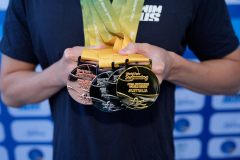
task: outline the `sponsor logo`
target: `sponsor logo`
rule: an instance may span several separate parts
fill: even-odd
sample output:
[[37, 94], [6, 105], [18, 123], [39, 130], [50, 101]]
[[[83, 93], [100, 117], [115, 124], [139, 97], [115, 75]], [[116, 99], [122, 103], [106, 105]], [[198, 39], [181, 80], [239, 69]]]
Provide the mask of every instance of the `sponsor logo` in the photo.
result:
[[210, 121], [209, 129], [211, 133], [216, 135], [223, 134], [240, 134], [240, 112], [236, 113], [217, 113], [211, 116]]
[[177, 88], [175, 92], [175, 100], [176, 112], [197, 111], [201, 110], [204, 106], [205, 102], [205, 95], [199, 94], [183, 88]]
[[1, 0], [0, 11], [3, 10], [1, 11], [5, 11], [7, 9], [9, 2], [9, 0]]
[[201, 115], [197, 114], [187, 114], [185, 115], [177, 115], [176, 114], [175, 119], [174, 136], [177, 137], [181, 137], [196, 136], [201, 134], [203, 129], [203, 119]]
[[12, 135], [15, 141], [22, 142], [50, 142], [52, 141], [53, 129], [53, 124], [51, 121], [47, 120], [30, 120], [32, 121], [26, 120], [15, 120], [11, 125]]
[[240, 94], [236, 94], [238, 95], [229, 96], [225, 96], [225, 97], [222, 102], [225, 103], [239, 103], [240, 101]]
[[240, 4], [240, 0], [225, 0], [227, 4]]
[[140, 21], [158, 22], [160, 21], [160, 17], [162, 12], [162, 7], [163, 9], [162, 5], [156, 6], [158, 5], [144, 5], [142, 9], [142, 13], [140, 19]]
[[44, 158], [42, 151], [38, 149], [34, 149], [29, 152], [29, 156], [30, 160], [40, 160]]
[[240, 91], [239, 93], [231, 96], [226, 96], [222, 95], [218, 96], [212, 96], [212, 105], [214, 109], [219, 110], [223, 110], [236, 109], [240, 109]]
[[198, 139], [183, 139], [179, 140], [174, 140], [175, 152], [175, 159], [179, 160], [192, 159], [198, 159], [200, 157], [202, 150], [202, 144], [200, 140]]
[[236, 149], [236, 144], [235, 143], [231, 141], [226, 141], [228, 142], [224, 142], [221, 147], [222, 152], [229, 154], [227, 153], [233, 153]]
[[28, 117], [45, 116], [49, 116], [51, 112], [50, 111], [50, 107], [48, 101], [49, 100], [46, 100], [38, 104], [32, 104], [26, 105], [20, 108], [18, 108], [8, 107], [8, 110], [11, 115], [15, 117]]
[[15, 159], [18, 160], [51, 160], [52, 158], [52, 146], [48, 145], [19, 145], [21, 146], [17, 146], [14, 151], [15, 155]]
[[236, 158], [236, 157], [240, 158], [240, 137], [219, 137], [217, 138], [213, 138], [209, 141], [208, 146], [208, 154], [210, 158], [215, 158], [213, 159], [220, 158]]
[[5, 135], [4, 128], [1, 122], [0, 124], [0, 143], [4, 141], [5, 139]]
[[175, 127], [177, 131], [182, 132], [187, 132], [185, 131], [189, 130], [189, 125], [190, 125], [188, 120], [184, 119], [182, 119], [178, 120], [175, 124]]

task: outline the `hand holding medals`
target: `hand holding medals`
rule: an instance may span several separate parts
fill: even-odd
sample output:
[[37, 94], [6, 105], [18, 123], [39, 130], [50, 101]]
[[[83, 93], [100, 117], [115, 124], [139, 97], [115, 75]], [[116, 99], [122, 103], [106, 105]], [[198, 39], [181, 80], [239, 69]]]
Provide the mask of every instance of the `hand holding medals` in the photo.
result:
[[[85, 60], [98, 61], [100, 65], [84, 64], [79, 61], [79, 65], [73, 70], [69, 76], [67, 85], [70, 95], [77, 101], [82, 104], [89, 105], [94, 105], [99, 109], [106, 112], [111, 112], [118, 111], [122, 109], [132, 109], [137, 110], [146, 108], [156, 101], [160, 90], [159, 87], [159, 82], [155, 74], [151, 71], [152, 61], [143, 55], [137, 54], [132, 54], [125, 56], [118, 54], [118, 50], [125, 48], [131, 42], [135, 41], [140, 16], [144, 0], [129, 0], [125, 1], [119, 0], [114, 0], [112, 5], [109, 0], [81, 0], [82, 11], [83, 15], [84, 27], [85, 45], [97, 45], [104, 44], [107, 49], [96, 50], [92, 49], [84, 49], [82, 53], [81, 58]], [[137, 65], [139, 62], [148, 62], [150, 65]], [[121, 67], [125, 64], [125, 68]], [[111, 69], [105, 70], [110, 67]]]
[[69, 76], [67, 85], [69, 93], [72, 97], [74, 99], [78, 102], [85, 105], [94, 105], [99, 109], [106, 112], [111, 112], [118, 111], [122, 109], [132, 109], [137, 110], [146, 108], [153, 104], [156, 100], [160, 91], [158, 79], [155, 75], [151, 70], [151, 60], [149, 65], [144, 66], [138, 65], [129, 65], [126, 59], [125, 69], [124, 67], [115, 68], [113, 64], [112, 70], [104, 71], [99, 69], [96, 65], [90, 64], [80, 64], [73, 70]]

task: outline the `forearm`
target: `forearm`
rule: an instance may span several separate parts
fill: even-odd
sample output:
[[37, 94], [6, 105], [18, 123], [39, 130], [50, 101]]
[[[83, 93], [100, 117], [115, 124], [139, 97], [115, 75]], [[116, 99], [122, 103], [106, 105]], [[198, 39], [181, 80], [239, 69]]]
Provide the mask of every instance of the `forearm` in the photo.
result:
[[49, 98], [56, 93], [65, 86], [66, 86], [68, 77], [70, 73], [77, 65], [78, 58], [81, 54], [83, 49], [104, 49], [106, 46], [100, 45], [101, 46], [96, 46], [82, 47], [78, 46], [71, 48], [66, 48], [61, 59], [43, 71], [38, 73], [34, 71], [36, 65], [11, 58], [3, 54], [2, 53], [1, 76], [1, 92], [2, 100], [6, 105], [14, 107], [20, 107], [26, 104], [33, 103], [37, 103]]
[[29, 71], [30, 70], [22, 71], [18, 71], [11, 73], [4, 77], [1, 88], [2, 88], [2, 99], [4, 103], [10, 106], [15, 107], [20, 107], [26, 104], [30, 104], [37, 103], [49, 98], [50, 97], [60, 90], [60, 89], [64, 87], [64, 85], [60, 83], [57, 79], [55, 75], [57, 64], [53, 64], [53, 65], [41, 72]]
[[226, 56], [220, 59], [210, 60], [199, 63], [190, 61], [180, 56], [173, 52], [166, 51], [165, 49], [159, 47], [144, 43], [130, 43], [127, 47], [117, 52], [122, 55], [129, 54], [141, 54], [151, 59], [152, 59], [152, 70], [156, 75], [160, 83], [164, 80], [166, 80], [178, 85], [203, 94], [234, 94], [240, 90], [240, 49], [239, 47], [234, 51], [230, 53]]
[[210, 60], [199, 63], [190, 61], [183, 58], [173, 53], [170, 53], [174, 60], [173, 67], [172, 65], [172, 70], [166, 80], [183, 87], [195, 91], [199, 93], [211, 95], [214, 94], [233, 94], [240, 91], [240, 62], [235, 60], [227, 59]]

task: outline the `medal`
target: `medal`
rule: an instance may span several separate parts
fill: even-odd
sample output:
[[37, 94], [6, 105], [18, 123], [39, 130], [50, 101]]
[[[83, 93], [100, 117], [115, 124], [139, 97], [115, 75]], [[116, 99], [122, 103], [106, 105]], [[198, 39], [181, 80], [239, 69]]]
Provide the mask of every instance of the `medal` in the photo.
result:
[[121, 73], [125, 70], [125, 68], [121, 68], [117, 70], [112, 73], [109, 77], [109, 79], [106, 87], [107, 93], [108, 93], [110, 102], [116, 106], [122, 109], [126, 109], [126, 106], [122, 103], [121, 102], [117, 95], [116, 90], [118, 78]]
[[[108, 112], [112, 112], [124, 109], [142, 109], [148, 107], [156, 100], [159, 91], [159, 87], [154, 87], [159, 83], [155, 79], [156, 77], [148, 67], [138, 66], [126, 67], [126, 70], [122, 69], [114, 70], [111, 72], [97, 69], [95, 65], [80, 64], [77, 68], [73, 70], [69, 76], [67, 86], [70, 95], [77, 101], [82, 104], [90, 105], [93, 104], [102, 111]], [[118, 54], [118, 50], [125, 48], [129, 44], [135, 41], [137, 34], [138, 27], [144, 2], [144, 0], [132, 1], [133, 0], [119, 1], [114, 1], [111, 4], [109, 0], [80, 0], [82, 9], [84, 32], [85, 46], [105, 45], [107, 49], [83, 49], [81, 56], [83, 60], [98, 61], [99, 68], [107, 68], [111, 67], [111, 64], [116, 64], [112, 66], [119, 66], [123, 64], [127, 58], [131, 62], [146, 62], [150, 59], [140, 54], [133, 54], [125, 56]], [[147, 80], [136, 78], [142, 76], [149, 77]], [[131, 72], [136, 72], [132, 75]]]
[[102, 111], [108, 112], [112, 112], [120, 110], [120, 108], [116, 107], [110, 100], [110, 96], [112, 96], [107, 93], [106, 85], [108, 82], [109, 77], [111, 73], [111, 71], [107, 71], [100, 74], [93, 80], [90, 89], [90, 95], [92, 102], [96, 108], [97, 108]]
[[159, 82], [157, 77], [156, 76], [151, 70], [151, 69], [146, 66], [132, 66], [123, 71], [119, 77], [117, 82], [117, 86], [116, 91], [117, 89], [117, 95], [122, 103], [125, 105], [129, 108], [138, 110], [139, 109], [144, 109], [152, 105], [156, 100], [159, 94], [160, 90]]
[[94, 78], [96, 78], [96, 65], [90, 64], [82, 64], [78, 66], [69, 74], [67, 85], [68, 91], [71, 97], [78, 102], [85, 105], [91, 105], [93, 104], [90, 98], [89, 91], [91, 84]]

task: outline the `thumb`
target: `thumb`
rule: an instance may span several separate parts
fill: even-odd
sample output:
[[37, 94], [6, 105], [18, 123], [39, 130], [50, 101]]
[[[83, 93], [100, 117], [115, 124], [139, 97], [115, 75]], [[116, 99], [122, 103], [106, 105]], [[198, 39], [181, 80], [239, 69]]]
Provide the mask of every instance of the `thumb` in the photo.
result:
[[124, 55], [131, 54], [135, 54], [140, 52], [139, 49], [139, 45], [136, 43], [131, 43], [129, 44], [124, 48], [118, 51], [119, 54]]

